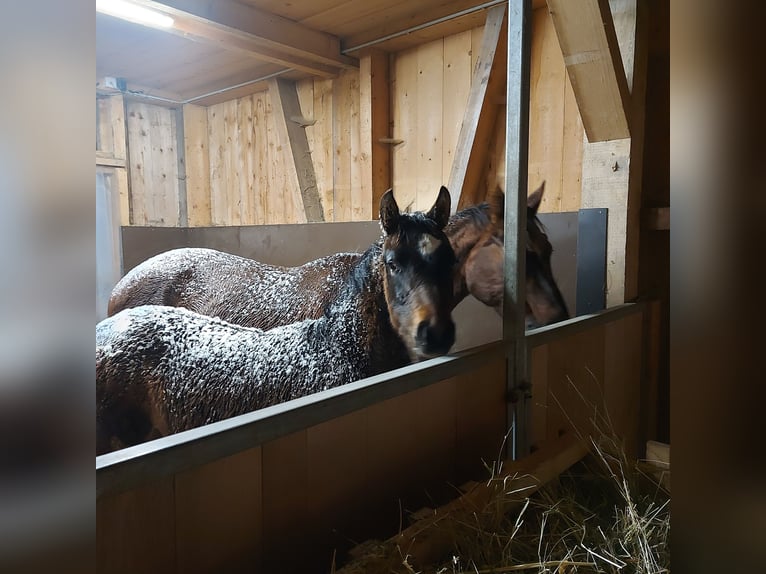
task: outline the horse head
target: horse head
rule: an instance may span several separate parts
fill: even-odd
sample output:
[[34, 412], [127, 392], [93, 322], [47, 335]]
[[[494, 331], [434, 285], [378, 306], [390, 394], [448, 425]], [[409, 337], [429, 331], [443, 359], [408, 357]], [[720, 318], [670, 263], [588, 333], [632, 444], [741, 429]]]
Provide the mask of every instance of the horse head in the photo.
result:
[[453, 270], [456, 259], [451, 244], [443, 230], [450, 216], [450, 193], [442, 185], [435, 203], [428, 212], [401, 213], [391, 190], [387, 191], [381, 199], [380, 210], [380, 220], [384, 235], [380, 260], [384, 286], [384, 293], [391, 323], [404, 342], [413, 360], [420, 360], [446, 353], [455, 342], [455, 326], [451, 316], [453, 292]]
[[[551, 265], [552, 246], [537, 215], [544, 191], [544, 183], [528, 197], [526, 224], [526, 328], [533, 328], [568, 319], [570, 315], [563, 297], [553, 276]], [[503, 249], [504, 229], [504, 193], [498, 189], [489, 197], [491, 223], [484, 239], [468, 258], [465, 269], [466, 283], [471, 293], [482, 302], [495, 308], [498, 313], [502, 313], [504, 282], [504, 253]]]

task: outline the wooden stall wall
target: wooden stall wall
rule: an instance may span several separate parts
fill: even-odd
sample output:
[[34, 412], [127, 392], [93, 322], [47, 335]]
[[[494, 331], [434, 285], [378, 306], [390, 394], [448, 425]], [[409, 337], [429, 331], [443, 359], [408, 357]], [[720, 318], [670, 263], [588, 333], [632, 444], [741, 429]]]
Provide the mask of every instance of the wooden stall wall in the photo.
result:
[[[395, 140], [403, 140], [393, 150], [393, 177], [395, 193], [403, 202], [419, 209], [428, 207], [440, 185], [447, 184], [462, 123], [468, 112], [466, 108], [484, 28], [473, 29], [394, 54], [392, 70], [392, 115]], [[577, 211], [581, 206], [583, 127], [554, 27], [547, 9], [543, 7], [534, 11], [531, 57], [529, 168], [529, 192], [546, 182], [546, 190], [540, 210], [544, 212]], [[486, 151], [485, 190], [504, 185], [505, 169], [505, 98], [490, 94], [489, 104], [498, 108], [494, 131]]]
[[[397, 53], [393, 56], [391, 97], [392, 105], [393, 139], [402, 141], [393, 148], [393, 188], [398, 202], [413, 209], [428, 209], [436, 198], [440, 185], [447, 185], [471, 85], [472, 75], [482, 38], [483, 26], [437, 40]], [[450, 190], [452, 194], [459, 194], [460, 190]]]
[[101, 495], [97, 503], [98, 570], [112, 572], [323, 572], [330, 571], [334, 547], [341, 551], [366, 538], [389, 536], [410, 513], [453, 497], [457, 486], [465, 480], [486, 478], [485, 462], [491, 464], [502, 451], [506, 421], [505, 380], [502, 359], [494, 359], [472, 373], [450, 378], [282, 437], [244, 451], [123, 492]]
[[[135, 100], [127, 101], [125, 117], [115, 119], [109, 114], [112, 105], [122, 105], [122, 96], [105, 96], [97, 100], [97, 144], [112, 146], [112, 130], [120, 120], [127, 131], [127, 152], [123, 149], [120, 167], [125, 169], [130, 184], [124, 188], [125, 225], [171, 226], [250, 225], [308, 222], [302, 193], [301, 164], [315, 182], [324, 221], [362, 221], [377, 218], [373, 205], [381, 193], [380, 188], [390, 186], [390, 171], [384, 157], [381, 166], [372, 166], [372, 145], [379, 155], [390, 154], [389, 145], [370, 140], [372, 110], [364, 109], [360, 94], [365, 94], [368, 104], [372, 96], [361, 81], [359, 70], [345, 70], [335, 79], [308, 79], [297, 82], [295, 88], [300, 108], [293, 111], [283, 108], [275, 87], [254, 94], [205, 107], [189, 104], [178, 109]], [[297, 151], [286, 144], [290, 121], [304, 130], [309, 149]], [[96, 163], [113, 167], [113, 152], [99, 149]], [[378, 130], [388, 132], [388, 121]], [[388, 100], [386, 96], [383, 100], [387, 117]], [[389, 80], [382, 74], [387, 89]]]
[[182, 225], [182, 206], [179, 191], [179, 160], [177, 142], [176, 111], [170, 108], [136, 101], [128, 101], [126, 108], [129, 183], [130, 187], [130, 222], [134, 225], [142, 225], [175, 227]]

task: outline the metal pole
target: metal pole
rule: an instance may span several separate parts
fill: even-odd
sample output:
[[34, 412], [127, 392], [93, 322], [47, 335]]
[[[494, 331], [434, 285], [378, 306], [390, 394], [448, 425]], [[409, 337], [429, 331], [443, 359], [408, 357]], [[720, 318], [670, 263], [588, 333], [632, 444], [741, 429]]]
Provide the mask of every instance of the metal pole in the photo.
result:
[[527, 357], [525, 337], [525, 308], [526, 212], [528, 155], [529, 93], [531, 0], [510, 0], [508, 16], [507, 104], [506, 129], [505, 221], [505, 275], [503, 317], [503, 338], [506, 355], [510, 432], [507, 456], [515, 460], [528, 454], [527, 419]]

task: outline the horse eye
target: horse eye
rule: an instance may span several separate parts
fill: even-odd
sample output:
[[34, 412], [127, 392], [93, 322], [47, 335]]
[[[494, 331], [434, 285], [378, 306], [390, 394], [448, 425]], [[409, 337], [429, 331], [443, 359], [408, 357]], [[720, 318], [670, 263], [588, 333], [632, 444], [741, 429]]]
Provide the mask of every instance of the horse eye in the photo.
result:
[[393, 260], [389, 260], [385, 262], [388, 268], [391, 273], [396, 273], [399, 271], [399, 267]]

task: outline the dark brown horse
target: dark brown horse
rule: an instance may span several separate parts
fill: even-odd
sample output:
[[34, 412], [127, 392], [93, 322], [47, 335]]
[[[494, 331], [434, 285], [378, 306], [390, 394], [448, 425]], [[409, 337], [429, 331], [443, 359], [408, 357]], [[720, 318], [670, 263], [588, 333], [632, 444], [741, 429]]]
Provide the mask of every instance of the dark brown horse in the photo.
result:
[[[568, 319], [569, 313], [563, 297], [554, 278], [551, 264], [552, 246], [537, 215], [544, 191], [544, 183], [528, 197], [526, 224], [526, 328], [533, 328]], [[490, 214], [491, 224], [468, 255], [464, 267], [465, 284], [468, 291], [480, 301], [502, 313], [504, 282], [504, 193], [497, 189], [490, 198]]]
[[443, 230], [449, 217], [450, 196], [442, 186], [436, 203], [428, 213], [400, 214], [392, 193], [388, 191], [381, 200], [381, 224], [385, 235], [356, 260], [323, 316], [263, 331], [233, 324], [177, 307], [147, 305], [123, 310], [97, 325], [97, 453], [101, 453], [220, 420], [350, 382], [448, 351], [454, 342], [456, 329], [451, 317], [455, 254]]
[[[109, 303], [109, 316], [123, 309], [148, 304], [179, 306], [241, 325], [268, 329], [306, 319], [320, 317], [329, 303], [336, 298], [350, 271], [362, 256], [358, 253], [344, 253], [327, 256], [297, 267], [279, 267], [211, 249], [199, 248], [181, 248], [159, 254], [138, 265], [122, 278], [114, 288]], [[464, 209], [451, 217], [445, 231], [456, 254], [454, 301], [455, 306], [470, 293], [486, 304], [501, 310], [503, 277], [502, 236], [503, 215], [502, 191], [498, 201]], [[531, 195], [529, 200], [537, 203], [528, 218], [528, 257], [541, 263], [527, 265], [528, 290], [533, 301], [527, 323], [541, 325], [569, 316], [550, 270], [550, 255], [545, 259], [545, 251], [550, 245], [535, 215], [542, 192]], [[550, 288], [533, 289], [537, 285]], [[499, 253], [490, 244], [501, 249]]]

